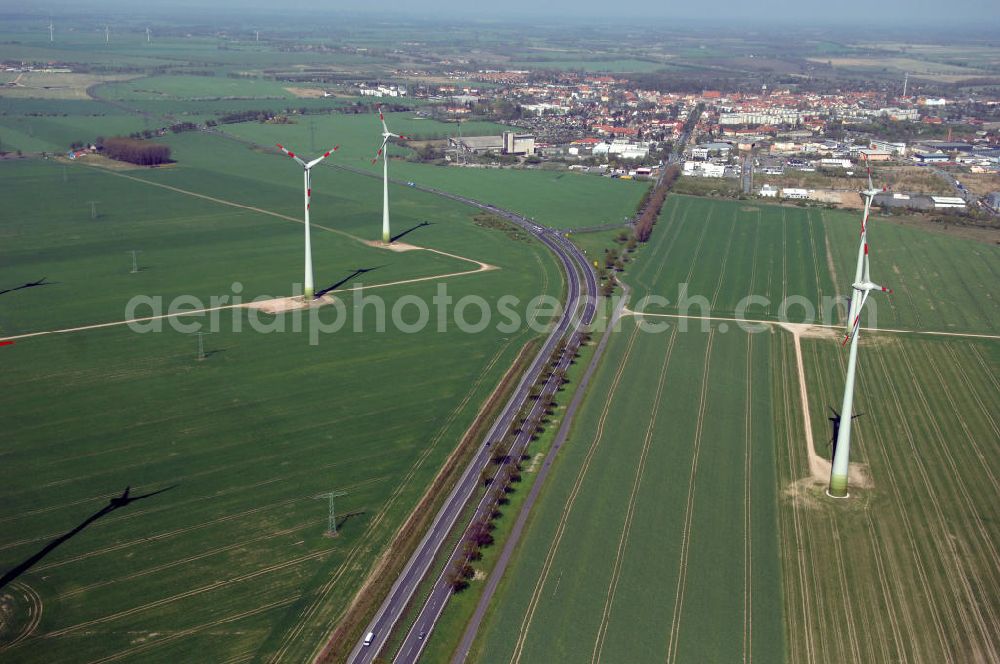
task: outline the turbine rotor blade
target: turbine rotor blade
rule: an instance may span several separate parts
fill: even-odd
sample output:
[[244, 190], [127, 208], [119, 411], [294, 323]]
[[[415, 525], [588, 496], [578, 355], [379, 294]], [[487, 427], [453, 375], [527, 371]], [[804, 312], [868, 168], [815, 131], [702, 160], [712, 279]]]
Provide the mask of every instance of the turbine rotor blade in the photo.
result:
[[303, 166], [307, 166], [305, 162], [300, 158], [295, 155], [295, 153], [289, 150], [281, 144], [276, 144], [279, 149], [285, 154], [289, 157], [293, 159]]

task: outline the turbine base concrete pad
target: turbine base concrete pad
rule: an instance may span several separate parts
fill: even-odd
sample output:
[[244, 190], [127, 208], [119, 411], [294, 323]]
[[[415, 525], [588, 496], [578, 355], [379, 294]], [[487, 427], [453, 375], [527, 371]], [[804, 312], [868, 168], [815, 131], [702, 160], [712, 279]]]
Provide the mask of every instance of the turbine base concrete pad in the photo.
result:
[[290, 311], [308, 309], [332, 304], [336, 299], [332, 296], [327, 294], [307, 302], [302, 296], [295, 296], [282, 298], [278, 298], [257, 302], [247, 303], [245, 307], [255, 309], [271, 314], [278, 314]]

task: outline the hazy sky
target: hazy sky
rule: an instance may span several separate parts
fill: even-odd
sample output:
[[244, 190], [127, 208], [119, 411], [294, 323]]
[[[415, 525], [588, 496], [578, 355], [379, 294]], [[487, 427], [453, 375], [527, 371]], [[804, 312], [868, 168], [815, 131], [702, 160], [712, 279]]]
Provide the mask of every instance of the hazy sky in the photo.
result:
[[549, 24], [554, 17], [618, 23], [678, 19], [714, 22], [729, 27], [741, 21], [758, 23], [799, 21], [811, 25], [862, 23], [866, 21], [883, 21], [894, 27], [902, 23], [942, 24], [973, 23], [984, 29], [1000, 32], [1000, 0], [763, 0], [713, 0], [709, 2], [681, 2], [677, 0], [632, 0], [628, 2], [609, 2], [605, 0], [505, 0], [496, 3], [471, 0], [150, 0], [139, 3], [129, 0], [49, 0], [0, 0], [0, 11], [25, 10], [62, 6], [78, 10], [84, 7], [105, 8], [137, 13], [148, 11], [160, 12], [175, 10], [194, 13], [209, 12], [216, 14], [252, 10], [256, 12], [327, 13], [341, 11], [375, 16], [400, 17], [407, 16], [437, 19], [452, 17], [477, 17], [515, 21], [544, 17]]

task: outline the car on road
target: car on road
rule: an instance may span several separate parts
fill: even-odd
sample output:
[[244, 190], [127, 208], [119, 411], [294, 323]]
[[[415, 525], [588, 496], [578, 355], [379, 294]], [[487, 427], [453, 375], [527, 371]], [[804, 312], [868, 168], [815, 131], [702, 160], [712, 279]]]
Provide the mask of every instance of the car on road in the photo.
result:
[[368, 647], [372, 644], [374, 637], [374, 632], [369, 632], [365, 637], [363, 644], [364, 647]]

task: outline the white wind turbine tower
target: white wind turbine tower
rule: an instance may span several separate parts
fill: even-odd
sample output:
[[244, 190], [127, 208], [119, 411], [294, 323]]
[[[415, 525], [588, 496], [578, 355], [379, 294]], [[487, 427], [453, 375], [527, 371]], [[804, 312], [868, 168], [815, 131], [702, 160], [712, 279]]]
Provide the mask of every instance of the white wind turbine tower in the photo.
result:
[[149, 27], [147, 26], [145, 30], [146, 37], [147, 43], [150, 43], [151, 39], [151, 31]]
[[105, 28], [106, 44], [108, 44], [110, 40], [110, 26], [106, 24]]
[[869, 248], [867, 239], [868, 223], [873, 198], [881, 191], [872, 186], [870, 165], [868, 165], [868, 189], [862, 192], [866, 198], [861, 228], [859, 249], [855, 277], [852, 287], [853, 291], [850, 301], [844, 345], [850, 342], [849, 357], [837, 439], [835, 443], [830, 483], [827, 492], [831, 497], [844, 498], [848, 496], [848, 479], [851, 431], [853, 416], [853, 401], [861, 315], [869, 294], [874, 291], [893, 293], [890, 289], [872, 282], [869, 273]]
[[405, 136], [392, 133], [388, 130], [381, 107], [379, 105], [378, 110], [383, 129], [382, 136], [383, 140], [375, 156], [372, 160], [372, 164], [375, 164], [381, 155], [383, 162], [383, 216], [382, 239], [387, 245], [390, 241], [389, 202], [388, 195], [387, 146], [390, 139], [394, 137], [406, 140]]
[[50, 36], [50, 42], [54, 42], [54, 27], [51, 16], [48, 27], [48, 28]]
[[304, 171], [304, 212], [305, 246], [304, 283], [303, 298], [305, 302], [310, 302], [314, 297], [313, 267], [311, 254], [310, 221], [311, 177], [311, 168], [319, 163], [339, 149], [339, 145], [333, 148], [314, 160], [307, 162], [302, 159], [279, 143], [277, 147], [303, 167]]

